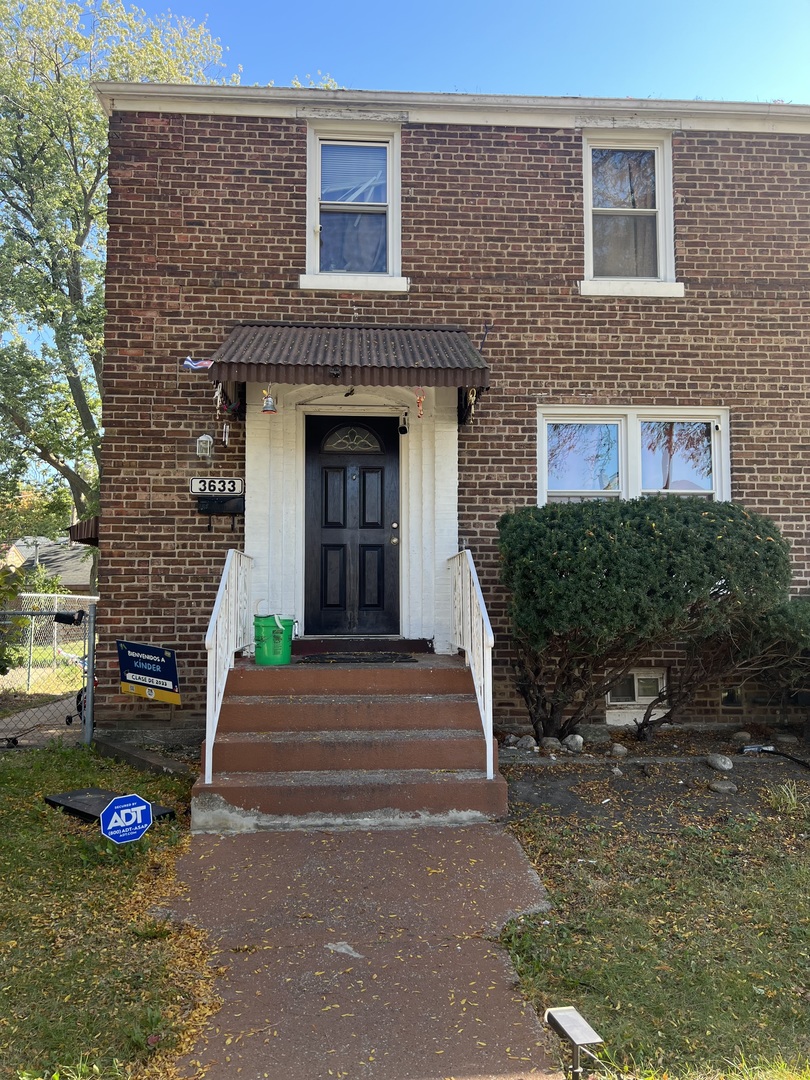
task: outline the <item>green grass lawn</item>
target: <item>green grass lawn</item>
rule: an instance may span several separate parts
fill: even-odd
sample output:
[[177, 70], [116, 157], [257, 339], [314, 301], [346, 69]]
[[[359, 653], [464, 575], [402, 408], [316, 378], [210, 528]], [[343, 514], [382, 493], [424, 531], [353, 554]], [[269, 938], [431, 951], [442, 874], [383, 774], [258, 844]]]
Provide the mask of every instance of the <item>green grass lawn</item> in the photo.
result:
[[[143, 1063], [165, 1052], [170, 1055], [206, 989], [205, 952], [198, 935], [148, 914], [172, 887], [174, 860], [187, 839], [190, 780], [140, 772], [84, 749], [53, 746], [48, 749], [0, 752], [0, 1078], [16, 1080], [20, 1073], [49, 1079], [59, 1069], [62, 1080], [86, 1074], [108, 1078], [129, 1075], [131, 1066], [144, 1076]], [[133, 792], [177, 810], [177, 822], [154, 824], [143, 840], [119, 847], [101, 837], [98, 827], [48, 807], [42, 796], [92, 785], [127, 794]]]
[[575, 1005], [605, 1040], [603, 1055], [618, 1075], [637, 1077], [746, 1077], [750, 1080], [810, 1080], [810, 878], [808, 802], [799, 798], [770, 800], [782, 809], [713, 823], [635, 830], [631, 819], [610, 825], [586, 824], [573, 818], [530, 811], [516, 821], [513, 829], [549, 890], [552, 912], [516, 920], [506, 928], [501, 938], [513, 957], [526, 996], [540, 1012], [559, 1005]]
[[14, 668], [4, 676], [0, 676], [0, 718], [49, 702], [74, 695], [83, 685], [84, 675], [80, 667], [61, 658], [53, 659], [52, 649], [48, 651], [50, 658], [36, 657], [30, 669], [25, 665]]
[[[810, 860], [808, 856], [810, 785], [805, 780], [772, 793], [771, 809], [739, 818], [676, 824], [666, 813], [635, 828], [632, 815], [606, 826], [543, 811], [518, 815], [512, 827], [548, 888], [553, 910], [512, 922], [501, 935], [516, 964], [524, 992], [539, 1011], [554, 1005], [575, 1005], [605, 1039], [604, 1056], [613, 1075], [658, 1080], [810, 1080]], [[0, 1080], [49, 1080], [58, 1069], [61, 1080], [169, 1080], [178, 1051], [189, 1047], [213, 1005], [211, 956], [204, 936], [149, 914], [171, 894], [175, 859], [187, 843], [190, 780], [142, 773], [81, 748], [0, 752]], [[138, 794], [176, 809], [176, 823], [154, 825], [144, 840], [120, 848], [101, 838], [97, 828], [47, 807], [42, 796], [87, 785]]]

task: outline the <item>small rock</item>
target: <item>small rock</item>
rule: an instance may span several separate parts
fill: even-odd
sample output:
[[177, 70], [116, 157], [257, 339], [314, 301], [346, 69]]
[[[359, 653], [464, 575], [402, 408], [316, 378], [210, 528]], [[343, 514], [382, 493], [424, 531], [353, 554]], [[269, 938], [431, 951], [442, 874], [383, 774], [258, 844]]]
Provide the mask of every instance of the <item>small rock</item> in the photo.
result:
[[571, 752], [576, 753], [581, 753], [584, 743], [582, 736], [577, 734], [570, 734], [562, 740], [562, 746]]
[[516, 749], [527, 750], [533, 750], [537, 747], [537, 743], [534, 737], [530, 735], [524, 735], [515, 743]]
[[562, 749], [562, 744], [559, 739], [552, 737], [545, 737], [540, 740], [540, 748], [551, 751], [557, 751]]
[[710, 782], [708, 786], [711, 791], [721, 794], [735, 794], [738, 790], [737, 786], [729, 780], [719, 779], [715, 779]]
[[736, 744], [741, 745], [752, 742], [752, 736], [750, 732], [744, 730], [740, 730], [733, 733], [730, 741]]
[[799, 741], [798, 737], [789, 733], [779, 733], [775, 735], [775, 742], [784, 745], [797, 745]]
[[623, 744], [614, 743], [611, 748], [610, 753], [612, 757], [619, 758], [623, 758], [627, 756], [629, 752], [627, 748]]
[[514, 733], [510, 733], [505, 737], [504, 742], [504, 747], [512, 747], [516, 745], [519, 741], [518, 737]]
[[733, 768], [733, 762], [728, 756], [717, 753], [711, 753], [706, 758], [706, 764], [711, 768], [720, 772], [730, 772]]
[[612, 776], [620, 777], [624, 775], [622, 770], [618, 766], [614, 766], [611, 770]]

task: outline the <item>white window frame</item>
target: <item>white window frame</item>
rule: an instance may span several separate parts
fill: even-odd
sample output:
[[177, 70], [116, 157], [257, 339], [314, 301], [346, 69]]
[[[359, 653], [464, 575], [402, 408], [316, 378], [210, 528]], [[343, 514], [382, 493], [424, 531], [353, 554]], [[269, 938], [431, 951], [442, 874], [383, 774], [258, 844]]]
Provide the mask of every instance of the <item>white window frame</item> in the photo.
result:
[[[401, 234], [400, 129], [386, 125], [372, 124], [355, 124], [319, 122], [308, 127], [306, 254], [306, 273], [299, 275], [299, 288], [307, 290], [336, 291], [408, 292], [409, 279], [401, 275]], [[350, 273], [320, 272], [320, 189], [321, 147], [326, 141], [359, 145], [368, 144], [384, 145], [387, 149], [387, 186], [388, 202], [386, 214], [387, 236], [388, 272], [363, 274]]]
[[[579, 282], [580, 294], [584, 296], [629, 296], [684, 297], [684, 284], [676, 281], [675, 272], [673, 209], [673, 184], [671, 138], [664, 134], [601, 132], [583, 135], [583, 178], [585, 225], [585, 254], [584, 280]], [[599, 149], [651, 150], [655, 153], [657, 242], [659, 275], [655, 278], [615, 278], [593, 277], [593, 239], [592, 220], [593, 204], [592, 167], [592, 150]]]
[[609, 423], [618, 425], [619, 461], [619, 485], [617, 493], [592, 491], [591, 497], [621, 498], [625, 499], [641, 497], [641, 424], [645, 421], [703, 421], [711, 424], [712, 432], [713, 501], [728, 501], [731, 497], [731, 479], [729, 434], [730, 420], [728, 408], [707, 408], [666, 406], [644, 407], [588, 407], [569, 405], [561, 406], [541, 405], [538, 409], [538, 505], [546, 505], [549, 495], [546, 472], [548, 449], [548, 424], [553, 423]]

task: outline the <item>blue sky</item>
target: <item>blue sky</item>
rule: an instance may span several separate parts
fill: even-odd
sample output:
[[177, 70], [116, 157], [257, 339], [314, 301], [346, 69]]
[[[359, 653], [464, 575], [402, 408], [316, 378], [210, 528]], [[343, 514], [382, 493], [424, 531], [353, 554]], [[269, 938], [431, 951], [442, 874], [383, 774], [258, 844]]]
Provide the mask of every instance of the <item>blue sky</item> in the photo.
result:
[[646, 4], [581, 0], [567, 5], [561, 0], [411, 0], [400, 5], [313, 0], [140, 0], [139, 5], [152, 14], [168, 10], [200, 21], [207, 15], [208, 28], [227, 48], [230, 65], [243, 65], [242, 84], [289, 84], [292, 78], [328, 71], [343, 87], [370, 89], [567, 96], [628, 97], [810, 103], [810, 0], [680, 0], [677, 4], [648, 0]]

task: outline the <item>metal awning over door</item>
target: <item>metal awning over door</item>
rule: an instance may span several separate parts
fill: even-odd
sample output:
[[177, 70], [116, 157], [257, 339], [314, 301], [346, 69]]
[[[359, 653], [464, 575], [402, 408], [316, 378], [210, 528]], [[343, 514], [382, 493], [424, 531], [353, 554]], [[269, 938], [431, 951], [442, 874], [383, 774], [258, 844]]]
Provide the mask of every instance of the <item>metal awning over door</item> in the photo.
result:
[[483, 389], [489, 388], [489, 369], [483, 357], [463, 330], [447, 327], [279, 322], [238, 323], [213, 356], [209, 374], [214, 381], [331, 385], [459, 387]]

